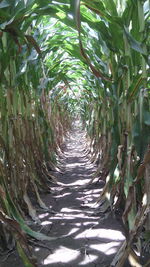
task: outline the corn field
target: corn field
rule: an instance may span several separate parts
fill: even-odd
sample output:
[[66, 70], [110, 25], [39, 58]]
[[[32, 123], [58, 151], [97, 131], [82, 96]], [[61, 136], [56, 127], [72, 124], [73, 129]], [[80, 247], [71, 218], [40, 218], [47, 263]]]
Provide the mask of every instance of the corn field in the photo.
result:
[[[56, 177], [50, 173], [57, 169], [57, 159], [63, 153], [62, 145], [74, 119], [79, 116], [86, 131], [89, 144], [91, 161], [97, 164], [97, 170], [93, 177], [93, 181], [97, 177], [106, 183], [98, 199], [100, 203], [105, 201], [105, 210], [109, 207], [114, 213], [120, 210], [125, 231], [126, 239], [114, 258], [111, 266], [122, 267], [128, 258], [133, 258], [135, 262], [139, 263], [134, 247], [142, 258], [143, 247], [150, 251], [150, 74], [149, 70], [150, 58], [150, 40], [149, 36], [150, 24], [150, 0], [144, 0], [75, 0], [42, 0], [0, 0], [0, 7], [0, 246], [2, 251], [12, 248], [17, 248], [18, 253], [21, 257], [24, 265], [30, 267], [37, 266], [29, 245], [30, 237], [39, 240], [51, 240], [51, 237], [32, 230], [26, 223], [27, 216], [31, 217], [33, 221], [38, 221], [36, 208], [32, 201], [33, 196], [38, 205], [43, 209], [48, 209], [41, 198], [41, 194], [50, 190], [50, 182], [56, 182]], [[150, 261], [143, 266], [150, 266]]]

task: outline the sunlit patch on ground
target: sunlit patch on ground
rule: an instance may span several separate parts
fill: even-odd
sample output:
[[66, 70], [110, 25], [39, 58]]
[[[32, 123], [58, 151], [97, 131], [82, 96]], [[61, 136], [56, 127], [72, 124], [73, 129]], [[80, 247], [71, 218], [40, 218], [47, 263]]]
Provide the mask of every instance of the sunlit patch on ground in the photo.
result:
[[[80, 186], [87, 184], [89, 181], [89, 177], [88, 179], [84, 178], [83, 180], [83, 176], [82, 174], [80, 179], [76, 179], [76, 181], [71, 183], [69, 183], [68, 182], [67, 187]], [[63, 183], [62, 186], [64, 186]]]
[[55, 252], [51, 254], [45, 259], [44, 258], [43, 264], [46, 265], [54, 263], [66, 263], [76, 259], [80, 254], [80, 252], [63, 246], [60, 246], [57, 250], [53, 251]]
[[116, 253], [116, 252], [118, 249], [119, 244], [120, 246], [120, 242], [108, 242], [110, 243], [102, 244], [96, 244], [90, 245], [91, 248], [98, 251], [102, 252], [107, 255], [110, 255]]
[[41, 222], [42, 227], [43, 226], [50, 225], [52, 224], [52, 222], [48, 220], [46, 221]]
[[79, 266], [85, 266], [90, 263], [94, 262], [97, 258], [98, 260], [98, 256], [94, 255], [86, 255], [86, 251], [85, 253], [84, 260], [82, 260], [79, 264]]
[[106, 239], [122, 241], [126, 238], [124, 236], [120, 231], [108, 229], [89, 229], [85, 231], [76, 236], [76, 239], [83, 238], [83, 237], [90, 238], [106, 238]]
[[43, 218], [48, 216], [50, 214], [48, 213], [42, 213], [44, 214], [40, 214], [39, 217], [40, 219], [44, 219]]
[[85, 212], [87, 214], [91, 214], [94, 212], [89, 210], [84, 211], [84, 213], [81, 213], [81, 207], [80, 209], [68, 208], [63, 208], [62, 207], [61, 212], [65, 214], [65, 213], [68, 214], [66, 213], [70, 213], [74, 214], [74, 216], [80, 215], [82, 218], [85, 217]]

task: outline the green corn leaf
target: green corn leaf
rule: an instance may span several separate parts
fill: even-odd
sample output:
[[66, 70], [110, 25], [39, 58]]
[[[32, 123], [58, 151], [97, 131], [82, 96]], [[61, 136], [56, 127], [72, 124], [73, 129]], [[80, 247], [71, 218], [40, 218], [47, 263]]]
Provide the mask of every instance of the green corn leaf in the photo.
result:
[[117, 10], [116, 7], [116, 3], [115, 5], [114, 0], [110, 1], [109, 0], [105, 0], [104, 3], [106, 7], [106, 9], [107, 9], [109, 13], [111, 13], [112, 16], [118, 16]]
[[149, 111], [145, 111], [144, 109], [144, 115], [143, 113], [144, 119], [144, 123], [148, 126], [150, 126], [150, 112]]
[[135, 40], [129, 32], [128, 28], [124, 26], [124, 31], [129, 43], [131, 47], [131, 48], [140, 53], [144, 55], [147, 55], [147, 53], [146, 53], [144, 48], [143, 48], [141, 43]]
[[25, 267], [37, 267], [37, 264], [33, 263], [33, 259], [32, 261], [25, 253], [20, 243], [18, 241], [17, 244], [17, 249], [20, 256], [23, 261]]

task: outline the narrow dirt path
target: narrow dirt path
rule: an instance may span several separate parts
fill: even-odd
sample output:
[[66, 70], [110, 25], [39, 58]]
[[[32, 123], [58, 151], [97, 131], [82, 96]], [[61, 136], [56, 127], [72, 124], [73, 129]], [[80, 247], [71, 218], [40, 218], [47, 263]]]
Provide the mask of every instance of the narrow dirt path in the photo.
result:
[[85, 148], [86, 142], [84, 133], [76, 125], [67, 140], [64, 152], [65, 157], [62, 161], [63, 171], [63, 175], [57, 173], [59, 184], [52, 187], [52, 195], [47, 195], [44, 199], [47, 205], [51, 205], [52, 210], [56, 213], [50, 215], [46, 213], [39, 216], [42, 221], [43, 228], [48, 229], [47, 233], [51, 236], [57, 236], [61, 237], [65, 235], [68, 237], [61, 238], [51, 242], [51, 244], [47, 244], [52, 251], [45, 250], [37, 247], [37, 255], [39, 260], [40, 266], [66, 267], [75, 267], [80, 266], [97, 267], [99, 266], [104, 267], [109, 266], [114, 254], [118, 249], [124, 239], [119, 222], [109, 214], [103, 214], [99, 212], [99, 208], [95, 204], [96, 200], [100, 194], [103, 186], [103, 182], [96, 183], [85, 187], [83, 185], [89, 182], [96, 168], [97, 167], [91, 164], [85, 152]]
[[[114, 255], [123, 242], [124, 237], [120, 223], [109, 213], [103, 214], [95, 203], [103, 187], [103, 182], [99, 182], [85, 187], [83, 186], [88, 183], [97, 167], [90, 163], [85, 151], [86, 142], [84, 132], [80, 130], [80, 127], [76, 124], [70, 135], [66, 141], [64, 152], [64, 157], [61, 161], [61, 166], [63, 170], [63, 174], [59, 173], [55, 173], [58, 179], [58, 184], [51, 184], [51, 193], [43, 196], [43, 200], [50, 209], [51, 212], [40, 210], [39, 215], [38, 215], [41, 222], [39, 226], [35, 225], [33, 228], [47, 235], [59, 238], [50, 242], [45, 242], [41, 243], [37, 242], [34, 243], [34, 253], [36, 254], [38, 261], [38, 267], [50, 266], [55, 267], [75, 267], [79, 266], [94, 267], [109, 267]], [[6, 262], [2, 264], [2, 267], [14, 267], [12, 266], [23, 267], [22, 263], [16, 258], [14, 259], [10, 256]], [[13, 260], [14, 265], [11, 264]]]

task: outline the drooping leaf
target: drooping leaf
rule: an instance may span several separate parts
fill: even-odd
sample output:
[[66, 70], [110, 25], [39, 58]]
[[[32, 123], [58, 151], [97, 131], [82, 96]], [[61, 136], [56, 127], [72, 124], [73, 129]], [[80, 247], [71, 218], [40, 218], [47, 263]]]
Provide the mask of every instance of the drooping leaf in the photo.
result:
[[139, 42], [135, 40], [129, 32], [128, 28], [124, 26], [124, 30], [127, 37], [129, 43], [131, 47], [131, 48], [140, 53], [144, 55], [148, 55], [147, 54], [145, 50], [142, 46], [142, 43]]

